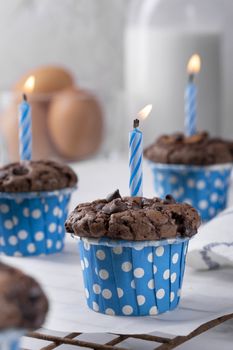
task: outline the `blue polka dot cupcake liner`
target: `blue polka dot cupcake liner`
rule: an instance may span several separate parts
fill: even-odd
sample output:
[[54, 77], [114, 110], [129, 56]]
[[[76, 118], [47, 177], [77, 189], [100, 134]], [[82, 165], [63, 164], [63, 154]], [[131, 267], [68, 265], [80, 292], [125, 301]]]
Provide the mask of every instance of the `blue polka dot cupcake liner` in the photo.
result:
[[66, 219], [68, 211], [68, 206], [71, 194], [74, 189], [70, 188], [56, 191], [31, 193], [0, 193], [0, 252], [10, 256], [25, 256], [46, 255], [59, 252], [63, 249], [65, 233], [64, 223]]
[[175, 199], [179, 202], [184, 202], [188, 203], [197, 209], [203, 221], [207, 221], [211, 219], [226, 208], [231, 174], [232, 170], [232, 164], [225, 164], [209, 166], [189, 166], [183, 165], [161, 164], [150, 162], [150, 165], [152, 169], [154, 178], [154, 188], [157, 196], [164, 198], [168, 194], [172, 194]]
[[189, 239], [171, 239], [156, 241], [147, 241], [141, 242], [104, 239], [97, 240], [93, 239], [82, 238], [79, 242], [81, 265], [83, 276], [87, 303], [90, 309], [108, 315], [131, 316], [154, 316], [174, 309], [179, 305], [182, 284], [185, 267], [185, 262]]
[[23, 333], [22, 331], [12, 330], [6, 330], [8, 331], [4, 331], [0, 332], [0, 349], [3, 350], [20, 350], [20, 340], [23, 335]]

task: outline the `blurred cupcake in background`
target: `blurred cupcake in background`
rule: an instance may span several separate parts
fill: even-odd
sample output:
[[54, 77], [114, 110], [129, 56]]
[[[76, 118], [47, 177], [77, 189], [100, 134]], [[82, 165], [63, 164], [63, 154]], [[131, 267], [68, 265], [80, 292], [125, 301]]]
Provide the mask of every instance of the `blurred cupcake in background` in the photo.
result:
[[19, 270], [1, 263], [0, 264], [0, 310], [1, 308], [0, 317], [0, 348], [3, 350], [19, 350], [19, 344], [21, 336], [28, 330], [32, 330], [40, 328], [44, 322], [48, 309], [48, 301], [43, 291], [38, 283], [32, 278], [24, 274]]
[[14, 256], [27, 256], [56, 253], [61, 251], [64, 246], [64, 238], [65, 234], [64, 223], [67, 217], [69, 200], [72, 192], [75, 188], [77, 183], [77, 177], [73, 170], [68, 166], [54, 161], [45, 160], [39, 161], [22, 161], [19, 163], [12, 163], [0, 168], [0, 251], [7, 255]]
[[219, 138], [211, 138], [207, 132], [200, 132], [190, 136], [186, 136], [182, 133], [178, 133], [170, 135], [164, 135], [160, 137], [150, 146], [145, 149], [144, 154], [149, 161], [154, 177], [154, 187], [157, 195], [164, 197], [169, 193], [173, 195], [176, 200], [180, 202], [186, 202], [194, 206], [199, 212], [203, 220], [206, 221], [212, 218], [226, 207], [233, 159], [232, 144]]

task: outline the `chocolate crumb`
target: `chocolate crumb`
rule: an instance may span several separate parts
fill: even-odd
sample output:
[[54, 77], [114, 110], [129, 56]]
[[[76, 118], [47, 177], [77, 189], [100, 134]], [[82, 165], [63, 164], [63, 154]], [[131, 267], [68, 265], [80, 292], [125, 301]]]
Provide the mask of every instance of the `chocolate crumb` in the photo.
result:
[[116, 190], [112, 193], [107, 196], [106, 198], [107, 202], [110, 202], [114, 199], [121, 198], [121, 196], [118, 188], [117, 190]]

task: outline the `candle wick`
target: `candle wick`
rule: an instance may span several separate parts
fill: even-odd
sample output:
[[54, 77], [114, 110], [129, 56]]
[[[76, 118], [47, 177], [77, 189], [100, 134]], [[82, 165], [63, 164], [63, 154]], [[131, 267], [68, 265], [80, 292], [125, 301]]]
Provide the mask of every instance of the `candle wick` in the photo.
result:
[[139, 119], [135, 119], [133, 123], [133, 127], [136, 128], [139, 126]]
[[193, 82], [194, 80], [194, 74], [190, 73], [192, 74], [189, 74], [188, 79], [189, 82]]
[[27, 100], [27, 97], [25, 93], [23, 93], [23, 99], [26, 103]]

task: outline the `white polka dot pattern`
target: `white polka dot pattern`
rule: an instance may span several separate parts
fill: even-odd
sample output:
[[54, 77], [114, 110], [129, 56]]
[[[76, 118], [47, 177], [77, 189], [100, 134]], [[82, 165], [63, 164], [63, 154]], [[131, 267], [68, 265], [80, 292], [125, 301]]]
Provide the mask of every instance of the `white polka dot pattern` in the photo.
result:
[[17, 237], [15, 236], [10, 236], [8, 240], [10, 245], [14, 246], [17, 245], [18, 241]]
[[92, 306], [93, 304], [93, 310], [98, 312], [99, 310], [99, 305], [95, 302], [93, 302]]
[[27, 249], [29, 253], [34, 253], [36, 250], [35, 244], [31, 243], [29, 245], [28, 243]]
[[130, 284], [131, 286], [131, 288], [135, 289], [136, 288], [135, 281], [133, 279]]
[[170, 270], [168, 269], [166, 269], [163, 274], [163, 279], [165, 280], [169, 279], [170, 275]]
[[197, 189], [199, 190], [203, 190], [205, 188], [206, 184], [204, 180], [201, 180], [197, 181]]
[[59, 203], [58, 196], [50, 195], [43, 197], [38, 196], [30, 198], [0, 198], [0, 214], [2, 219], [0, 223], [0, 230], [1, 234], [0, 243], [0, 248], [3, 253], [12, 256], [17, 256], [44, 255], [60, 251], [63, 247], [64, 236], [65, 234], [64, 221], [67, 214], [67, 205], [71, 194], [67, 191], [62, 195], [62, 199]]
[[30, 215], [29, 208], [25, 207], [23, 210], [23, 214], [25, 217], [29, 217]]
[[39, 219], [40, 218], [42, 214], [40, 210], [39, 209], [35, 209], [34, 211], [33, 209], [31, 216], [32, 214], [32, 218], [37, 219]]
[[128, 305], [125, 305], [122, 309], [123, 314], [126, 315], [131, 315], [133, 313], [133, 309], [132, 306]]
[[56, 230], [56, 223], [52, 223], [50, 224], [48, 229], [50, 233], [54, 233]]
[[96, 257], [100, 260], [104, 260], [105, 258], [105, 254], [103, 250], [97, 250], [96, 255]]
[[165, 290], [161, 288], [162, 289], [160, 289], [156, 292], [156, 296], [158, 299], [162, 299], [165, 295]]
[[164, 193], [160, 196], [164, 196], [164, 194], [171, 193], [175, 199], [181, 202], [185, 202], [195, 207], [200, 213], [203, 221], [209, 220], [216, 215], [226, 207], [227, 194], [229, 186], [229, 182], [231, 171], [231, 167], [227, 165], [219, 166], [219, 169], [215, 167], [196, 167], [184, 166], [164, 165], [162, 167], [152, 163], [151, 165], [154, 177], [154, 185], [156, 193]]
[[95, 294], [100, 294], [101, 293], [101, 289], [99, 285], [100, 284], [94, 284], [93, 286], [93, 290]]
[[9, 212], [10, 210], [10, 209], [9, 205], [5, 204], [1, 204], [0, 207], [0, 212], [3, 214], [5, 214]]
[[120, 247], [114, 247], [113, 250], [114, 254], [120, 255], [121, 253], [122, 255], [122, 248]]
[[117, 288], [117, 293], [119, 298], [122, 298], [124, 294], [124, 292], [122, 288]]
[[158, 247], [156, 249], [156, 254], [159, 258], [160, 257], [164, 254], [164, 247], [162, 246]]
[[105, 312], [107, 315], [111, 315], [111, 316], [115, 315], [115, 313], [113, 309], [109, 308], [108, 307], [105, 311]]
[[175, 264], [178, 262], [179, 257], [178, 253], [175, 253], [172, 257], [172, 263]]
[[4, 226], [7, 230], [11, 230], [13, 227], [13, 221], [11, 220], [7, 220], [4, 222]]
[[110, 299], [112, 296], [112, 292], [108, 289], [103, 289], [102, 294], [102, 296], [106, 299]]
[[87, 299], [88, 299], [90, 295], [89, 296], [89, 292], [87, 288], [85, 288], [85, 294]]
[[138, 295], [137, 298], [138, 305], [140, 306], [144, 304], [146, 299], [144, 295]]
[[157, 315], [158, 314], [158, 310], [156, 306], [152, 306], [149, 311], [149, 315]]
[[122, 271], [127, 272], [131, 271], [132, 267], [132, 264], [128, 261], [127, 261], [123, 263], [122, 266]]
[[179, 298], [177, 292], [181, 288], [184, 270], [185, 258], [185, 253], [187, 241], [178, 243], [175, 239], [167, 240], [167, 245], [153, 247], [147, 246], [139, 250], [127, 247], [111, 247], [104, 245], [99, 241], [98, 245], [90, 243], [86, 240], [81, 240], [80, 245], [81, 266], [83, 270], [84, 277], [84, 284], [89, 293], [87, 299], [88, 306], [96, 311], [111, 315], [123, 315], [127, 316], [148, 315], [152, 316], [173, 309], [178, 306]]
[[109, 278], [109, 274], [107, 270], [103, 269], [102, 268], [99, 272], [99, 275], [102, 280], [105, 280]]
[[143, 268], [135, 268], [133, 274], [134, 272], [134, 277], [138, 278], [142, 278], [143, 277], [145, 273]]
[[149, 280], [148, 285], [149, 290], [150, 289], [154, 289], [155, 285], [154, 283], [154, 279], [150, 279], [152, 280]]
[[175, 272], [171, 274], [171, 283], [174, 283], [177, 277], [177, 274]]
[[147, 258], [149, 262], [153, 262], [153, 253], [151, 253], [153, 252], [149, 253]]

